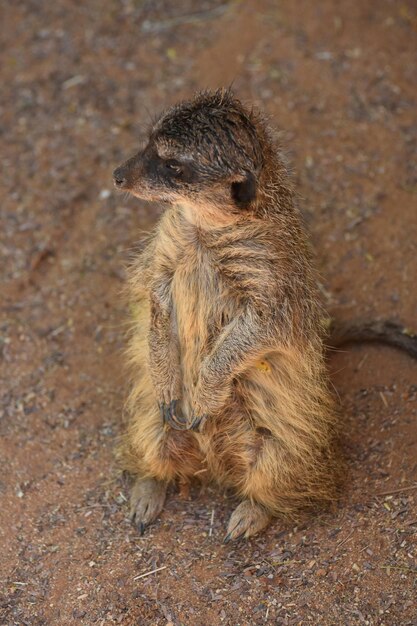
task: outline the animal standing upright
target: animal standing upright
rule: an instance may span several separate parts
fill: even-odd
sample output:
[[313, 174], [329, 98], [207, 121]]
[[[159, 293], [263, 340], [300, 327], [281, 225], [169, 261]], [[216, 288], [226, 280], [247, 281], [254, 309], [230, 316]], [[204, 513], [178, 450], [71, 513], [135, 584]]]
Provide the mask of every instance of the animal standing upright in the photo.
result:
[[294, 516], [304, 509], [336, 499], [337, 487], [334, 445], [336, 413], [328, 385], [323, 349], [324, 321], [309, 246], [294, 199], [293, 189], [281, 151], [261, 115], [243, 105], [229, 90], [202, 93], [167, 110], [153, 126], [146, 147], [114, 172], [115, 186], [143, 199], [165, 201], [169, 205], [130, 271], [130, 297], [137, 313], [129, 346], [132, 386], [128, 404], [129, 426], [121, 448], [122, 465], [136, 477], [132, 498], [132, 515], [141, 531], [162, 511], [168, 483], [176, 479], [208, 478], [233, 488], [241, 500], [231, 517], [225, 540], [254, 535], [276, 515]]

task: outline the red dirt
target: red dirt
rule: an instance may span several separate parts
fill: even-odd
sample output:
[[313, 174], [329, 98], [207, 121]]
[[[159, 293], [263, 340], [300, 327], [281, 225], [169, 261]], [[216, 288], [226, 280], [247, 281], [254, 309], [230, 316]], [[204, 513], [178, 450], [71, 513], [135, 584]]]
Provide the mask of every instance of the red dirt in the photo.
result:
[[[0, 407], [1, 501], [0, 622], [7, 625], [84, 624], [215, 624], [416, 625], [417, 429], [416, 424], [417, 364], [405, 355], [384, 347], [357, 347], [331, 357], [332, 380], [341, 400], [348, 478], [342, 499], [335, 511], [319, 515], [294, 529], [277, 520], [265, 533], [245, 543], [223, 546], [221, 542], [234, 499], [214, 488], [191, 489], [191, 499], [180, 499], [174, 488], [159, 521], [141, 538], [127, 520], [128, 485], [118, 475], [112, 452], [122, 430], [124, 325], [128, 315], [119, 296], [124, 280], [124, 264], [143, 231], [151, 228], [160, 210], [112, 191], [111, 170], [136, 149], [150, 115], [200, 87], [234, 83], [235, 92], [265, 109], [276, 127], [284, 130], [300, 192], [300, 201], [314, 239], [329, 309], [346, 319], [358, 314], [401, 318], [408, 327], [416, 324], [417, 223], [415, 45], [417, 18], [413, 2], [321, 0], [231, 2], [188, 0], [182, 2], [119, 0], [41, 3], [28, 0], [1, 6], [2, 89], [0, 94], [3, 171], [0, 244], [2, 275], [0, 337], [2, 400]], [[134, 579], [158, 567], [158, 573]]]

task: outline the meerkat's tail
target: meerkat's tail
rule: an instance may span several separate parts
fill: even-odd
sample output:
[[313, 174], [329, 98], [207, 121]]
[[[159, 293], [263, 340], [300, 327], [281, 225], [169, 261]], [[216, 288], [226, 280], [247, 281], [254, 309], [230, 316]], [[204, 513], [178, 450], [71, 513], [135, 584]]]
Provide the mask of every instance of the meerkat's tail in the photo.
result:
[[346, 344], [353, 343], [372, 342], [385, 344], [403, 350], [411, 356], [417, 359], [417, 333], [397, 323], [390, 320], [368, 320], [360, 319], [349, 322], [343, 322], [332, 319], [330, 325], [327, 343], [329, 349], [336, 348]]

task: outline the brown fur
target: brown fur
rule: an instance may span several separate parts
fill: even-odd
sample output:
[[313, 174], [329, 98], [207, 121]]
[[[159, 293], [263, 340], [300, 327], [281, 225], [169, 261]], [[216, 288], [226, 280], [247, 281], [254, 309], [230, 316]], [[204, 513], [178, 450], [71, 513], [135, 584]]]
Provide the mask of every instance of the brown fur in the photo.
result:
[[[293, 192], [281, 154], [261, 117], [242, 106], [228, 91], [202, 95], [182, 106], [205, 113], [215, 100], [216, 115], [244, 117], [243, 131], [237, 127], [232, 145], [245, 153], [246, 163], [205, 185], [198, 181], [200, 192], [181, 184], [162, 193], [163, 183], [153, 184], [138, 157], [130, 160], [129, 171], [119, 172], [119, 180], [128, 180], [127, 189], [138, 196], [167, 199], [171, 202], [144, 249], [130, 269], [130, 297], [136, 312], [129, 350], [133, 387], [128, 402], [129, 426], [121, 451], [123, 466], [138, 478], [167, 483], [177, 478], [206, 477], [232, 487], [246, 504], [239, 506], [230, 522], [228, 539], [252, 534], [264, 526], [271, 515], [296, 516], [298, 511], [336, 498], [334, 439], [336, 418], [333, 401], [329, 392], [323, 352], [323, 319], [309, 247], [293, 197]], [[195, 416], [207, 416], [201, 431], [176, 430], [163, 423], [159, 406], [175, 400], [189, 428]], [[247, 168], [255, 174], [257, 192], [241, 207], [234, 202], [233, 195], [245, 179]], [[158, 147], [167, 136], [166, 124], [183, 110], [180, 105], [163, 116], [154, 128], [150, 141]], [[254, 142], [257, 149], [250, 154], [246, 142]]]

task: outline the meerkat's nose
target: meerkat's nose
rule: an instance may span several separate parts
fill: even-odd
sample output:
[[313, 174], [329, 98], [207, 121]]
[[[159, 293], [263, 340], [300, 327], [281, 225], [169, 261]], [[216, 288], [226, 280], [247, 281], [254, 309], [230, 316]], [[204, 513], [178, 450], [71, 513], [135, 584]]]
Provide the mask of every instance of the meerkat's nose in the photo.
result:
[[118, 188], [122, 188], [126, 186], [127, 181], [125, 168], [122, 166], [114, 170], [113, 174], [113, 178], [115, 186]]

